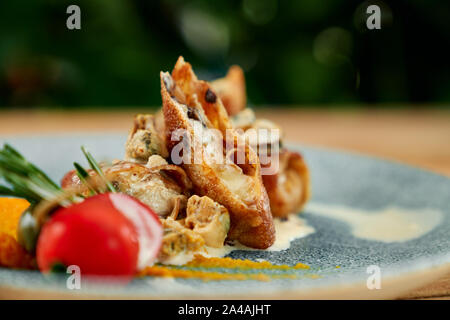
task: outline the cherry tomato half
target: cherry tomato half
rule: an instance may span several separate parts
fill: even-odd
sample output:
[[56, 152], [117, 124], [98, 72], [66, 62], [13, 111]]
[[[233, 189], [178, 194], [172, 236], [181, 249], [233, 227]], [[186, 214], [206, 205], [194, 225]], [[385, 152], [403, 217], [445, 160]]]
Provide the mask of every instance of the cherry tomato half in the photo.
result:
[[139, 265], [149, 264], [158, 254], [162, 239], [162, 227], [155, 213], [149, 208], [134, 198], [123, 194], [115, 193], [106, 193], [87, 198], [82, 202], [66, 208], [59, 209], [52, 215], [50, 220], [43, 226], [37, 243], [37, 260], [40, 271], [49, 272], [55, 264], [61, 264], [65, 266], [76, 265], [80, 268], [81, 274], [90, 275], [102, 275], [130, 277], [134, 275]]

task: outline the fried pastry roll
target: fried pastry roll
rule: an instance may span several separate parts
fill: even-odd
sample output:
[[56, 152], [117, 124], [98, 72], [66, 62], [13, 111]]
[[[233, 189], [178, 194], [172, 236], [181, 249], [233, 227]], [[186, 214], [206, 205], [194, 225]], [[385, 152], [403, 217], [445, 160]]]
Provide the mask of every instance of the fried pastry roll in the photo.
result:
[[[285, 148], [281, 148], [281, 129], [271, 121], [263, 119], [257, 119], [251, 109], [246, 108], [231, 119], [234, 128], [240, 129], [244, 130], [244, 135], [249, 145], [258, 152], [263, 167], [266, 168], [273, 164], [272, 161], [278, 161], [277, 169], [274, 173], [262, 175], [263, 181], [269, 197], [270, 201], [271, 210], [274, 217], [285, 217], [291, 213], [298, 213], [310, 197], [310, 185], [308, 168], [303, 158], [299, 153], [290, 151]], [[258, 134], [254, 135], [250, 134], [252, 128], [257, 134], [259, 129], [265, 129], [270, 130], [274, 129], [279, 130], [279, 135], [268, 135], [265, 139]], [[270, 154], [268, 163], [265, 162], [261, 154], [262, 151]], [[277, 146], [276, 150], [270, 149], [271, 146]], [[268, 136], [273, 139], [267, 139]]]
[[[230, 214], [231, 226], [227, 237], [250, 247], [264, 249], [272, 245], [275, 239], [275, 231], [268, 197], [262, 181], [260, 164], [257, 154], [245, 143], [245, 139], [232, 129], [226, 110], [212, 87], [206, 82], [198, 80], [192, 70], [190, 65], [180, 57], [171, 75], [161, 72], [161, 91], [166, 131], [166, 139], [172, 162], [178, 164], [174, 156], [174, 149], [179, 151], [179, 147], [183, 145], [182, 152], [183, 161], [179, 163], [186, 172], [194, 186], [195, 194], [205, 195], [227, 208]], [[233, 145], [231, 154], [224, 153], [223, 146], [231, 141]], [[179, 140], [173, 138], [173, 134], [181, 130], [185, 135]], [[242, 161], [237, 161], [237, 150], [243, 157]]]
[[303, 158], [299, 153], [290, 151], [283, 148], [279, 154], [279, 167], [277, 172], [272, 175], [263, 175], [263, 181], [269, 197], [272, 213], [274, 217], [285, 217], [291, 213], [298, 213], [310, 197], [310, 191], [309, 172]]

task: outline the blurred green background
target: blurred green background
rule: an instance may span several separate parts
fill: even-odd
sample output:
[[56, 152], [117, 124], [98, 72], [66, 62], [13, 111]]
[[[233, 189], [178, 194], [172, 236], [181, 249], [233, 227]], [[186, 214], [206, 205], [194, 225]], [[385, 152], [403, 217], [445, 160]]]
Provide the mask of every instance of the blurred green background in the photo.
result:
[[[89, 0], [81, 1], [49, 0], [1, 0], [0, 5], [0, 108], [33, 107], [63, 107], [156, 106], [160, 104], [159, 70], [171, 70], [178, 56], [182, 55], [191, 63], [200, 78], [211, 79], [223, 76], [230, 64], [239, 64], [245, 69], [249, 102], [254, 105], [276, 104], [319, 107], [374, 104], [429, 105], [448, 106], [450, 101], [450, 70], [448, 61], [450, 56], [450, 2], [417, 0], [376, 1], [324, 0], [242, 0], [202, 1]], [[365, 26], [368, 4], [377, 4], [381, 7], [382, 29], [369, 31]], [[66, 9], [72, 3], [81, 7], [81, 30], [67, 30], [66, 25]]]

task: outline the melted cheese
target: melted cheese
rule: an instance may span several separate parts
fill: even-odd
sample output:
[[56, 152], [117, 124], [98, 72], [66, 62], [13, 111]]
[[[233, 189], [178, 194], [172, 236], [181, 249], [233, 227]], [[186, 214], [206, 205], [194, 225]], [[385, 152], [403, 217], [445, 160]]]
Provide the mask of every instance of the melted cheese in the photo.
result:
[[233, 164], [215, 165], [215, 171], [221, 180], [227, 187], [230, 191], [238, 196], [242, 200], [250, 202], [253, 198], [252, 185], [253, 187], [253, 181], [251, 177], [247, 176], [243, 173], [241, 168]]

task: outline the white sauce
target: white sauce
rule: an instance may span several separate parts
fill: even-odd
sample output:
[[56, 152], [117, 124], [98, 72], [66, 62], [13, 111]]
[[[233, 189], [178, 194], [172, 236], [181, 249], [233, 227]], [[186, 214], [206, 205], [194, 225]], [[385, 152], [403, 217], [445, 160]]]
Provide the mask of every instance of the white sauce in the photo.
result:
[[305, 237], [315, 231], [313, 227], [308, 225], [305, 220], [301, 218], [297, 215], [290, 215], [287, 221], [283, 221], [279, 219], [274, 219], [275, 228], [276, 232], [276, 239], [274, 244], [266, 250], [269, 251], [280, 251], [288, 249], [292, 240]]
[[[316, 203], [310, 203], [307, 207], [308, 213], [319, 215], [338, 220], [349, 224], [354, 236], [360, 238], [385, 242], [400, 242], [417, 238], [433, 230], [442, 220], [443, 215], [440, 211], [429, 209], [405, 209], [391, 206], [380, 210], [361, 210], [343, 206], [327, 205]], [[291, 243], [294, 239], [303, 238], [314, 232], [314, 228], [308, 225], [305, 220], [295, 215], [290, 215], [287, 221], [283, 221], [279, 219], [274, 219], [276, 234], [276, 240], [274, 244], [264, 251], [280, 251], [288, 249]], [[167, 264], [182, 265], [192, 260], [195, 254], [201, 254], [208, 257], [223, 257], [235, 250], [257, 250], [237, 243], [233, 246], [227, 245], [221, 248], [206, 247], [206, 252], [197, 252], [190, 254], [179, 255], [163, 263]]]
[[433, 230], [442, 221], [442, 212], [426, 208], [422, 209], [406, 209], [390, 206], [380, 210], [363, 210], [342, 206], [327, 205], [316, 203], [310, 203], [307, 207], [308, 212], [310, 213], [335, 219], [349, 224], [353, 235], [359, 238], [384, 242], [402, 242], [417, 238]]
[[[276, 235], [275, 243], [270, 247], [261, 251], [280, 251], [288, 249], [292, 240], [305, 237], [315, 231], [314, 228], [308, 225], [305, 220], [295, 215], [290, 215], [287, 221], [283, 221], [279, 219], [274, 219]], [[206, 252], [197, 252], [189, 254], [180, 254], [170, 259], [163, 262], [164, 264], [179, 265], [185, 264], [193, 259], [195, 254], [201, 254], [207, 257], [222, 257], [235, 250], [248, 250], [253, 251], [258, 249], [249, 248], [237, 242], [234, 246], [226, 245], [221, 248], [206, 247]]]
[[159, 263], [167, 265], [183, 265], [189, 262], [195, 258], [193, 257], [197, 254], [204, 254], [201, 252], [194, 252], [192, 253], [180, 253], [172, 257], [168, 258], [163, 261], [158, 261]]

